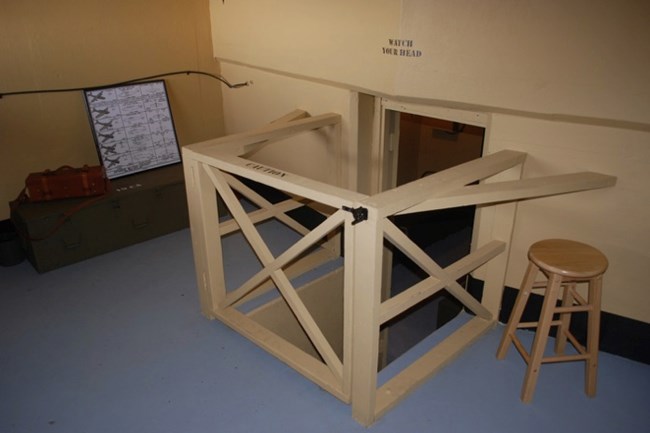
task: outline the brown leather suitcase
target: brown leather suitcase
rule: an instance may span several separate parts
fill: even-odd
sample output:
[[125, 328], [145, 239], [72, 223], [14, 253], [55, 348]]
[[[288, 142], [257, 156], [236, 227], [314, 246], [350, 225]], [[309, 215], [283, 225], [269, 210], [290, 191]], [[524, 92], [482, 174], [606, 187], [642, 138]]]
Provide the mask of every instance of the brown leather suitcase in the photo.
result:
[[104, 168], [101, 166], [86, 166], [79, 168], [75, 168], [68, 166], [63, 166], [55, 170], [46, 170], [43, 172], [33, 173], [29, 174], [26, 180], [26, 188], [30, 201], [35, 202], [81, 197], [87, 197], [101, 195], [106, 193], [108, 189], [108, 181], [106, 177]]

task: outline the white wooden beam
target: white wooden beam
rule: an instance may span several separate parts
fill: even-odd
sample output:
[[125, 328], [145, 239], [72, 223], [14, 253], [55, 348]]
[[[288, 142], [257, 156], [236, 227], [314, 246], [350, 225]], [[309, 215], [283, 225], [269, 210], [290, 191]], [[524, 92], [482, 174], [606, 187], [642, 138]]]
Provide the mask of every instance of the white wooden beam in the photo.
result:
[[[304, 256], [300, 257], [283, 267], [285, 273], [291, 280], [322, 265], [340, 257], [339, 255], [334, 255], [329, 248], [317, 248], [316, 250]], [[256, 286], [251, 287], [249, 293], [244, 296], [240, 297], [238, 301], [232, 303], [232, 306], [237, 307], [250, 301], [275, 288], [272, 280], [268, 277]], [[230, 299], [226, 296], [224, 304], [231, 305]]]
[[425, 381], [452, 361], [481, 336], [495, 325], [496, 321], [485, 320], [479, 317], [475, 317], [459, 329], [438, 344], [432, 349], [377, 390], [375, 418], [379, 418]]
[[224, 173], [224, 175], [229, 185], [247, 198], [260, 208], [268, 209], [269, 211], [273, 213], [273, 217], [277, 219], [295, 231], [303, 235], [309, 232], [309, 230], [297, 221], [275, 207], [273, 203], [270, 202], [258, 193], [247, 186], [234, 176]]
[[433, 198], [398, 213], [398, 215], [469, 205], [495, 203], [528, 199], [595, 189], [609, 187], [616, 184], [616, 177], [592, 172], [581, 172], [577, 173], [490, 183], [484, 183], [477, 185], [470, 185], [442, 194], [438, 197]]
[[[321, 356], [337, 378], [342, 381], [343, 370], [341, 361], [336, 354], [296, 292], [286, 275], [278, 268], [270, 270], [269, 275], [273, 280], [282, 295]], [[267, 245], [257, 231], [228, 184], [224, 174], [217, 169], [209, 167], [206, 172], [216, 187], [229, 210], [238, 223], [243, 233], [266, 270], [275, 260]], [[326, 221], [335, 221], [338, 225], [345, 216], [342, 210]], [[309, 238], [313, 231], [302, 239]], [[314, 243], [309, 239], [310, 243], [307, 247]]]
[[249, 179], [272, 187], [292, 195], [300, 196], [329, 206], [339, 210], [343, 205], [351, 207], [368, 196], [314, 180], [265, 165], [226, 154], [220, 154], [215, 157], [195, 152], [189, 149], [184, 153], [189, 157], [200, 161], [231, 174], [240, 175]]
[[375, 412], [377, 381], [379, 337], [379, 324], [378, 319], [380, 302], [382, 278], [382, 262], [383, 240], [382, 233], [376, 217], [377, 213], [375, 209], [369, 209], [369, 219], [355, 226], [351, 231], [354, 235], [354, 284], [352, 324], [352, 389], [351, 393], [352, 413], [354, 419], [366, 426], [370, 425], [375, 419]]
[[232, 307], [223, 310], [215, 311], [215, 316], [224, 323], [293, 368], [304, 376], [311, 380], [330, 393], [344, 402], [349, 403], [350, 399], [349, 394], [344, 393], [341, 386], [341, 381], [335, 377], [326, 365], [265, 328]]
[[[250, 157], [263, 148], [266, 147], [272, 143], [287, 138], [283, 136], [277, 136], [279, 137], [270, 138], [260, 142], [246, 145], [244, 148], [244, 153], [238, 156]], [[270, 122], [272, 124], [278, 124], [292, 122], [297, 120], [304, 119], [310, 117], [310, 115], [306, 111], [297, 109], [281, 117]]]
[[495, 175], [507, 169], [523, 163], [526, 153], [508, 150], [504, 150], [499, 152], [461, 164], [390, 190], [372, 196], [365, 200], [364, 204], [380, 209], [380, 217], [390, 216], [416, 205], [428, 199], [440, 196], [445, 193], [459, 188], [470, 183]]
[[[434, 277], [430, 276], [397, 295], [381, 303], [379, 319], [381, 325], [404, 311], [429, 297], [445, 287], [445, 282]], [[497, 241], [492, 241], [452, 264], [443, 270], [447, 275], [455, 280], [470, 272], [505, 250], [505, 243]]]
[[296, 109], [270, 122], [271, 124], [276, 123], [284, 123], [291, 122], [297, 120], [306, 118], [311, 116], [305, 111], [300, 109]]
[[[285, 213], [300, 207], [304, 206], [304, 204], [292, 199], [290, 199], [274, 204], [269, 208], [263, 208], [248, 212], [249, 217], [253, 223], [258, 223], [275, 217], [278, 212]], [[239, 227], [235, 219], [229, 219], [231, 220], [224, 221], [219, 224], [221, 236], [240, 230]]]
[[227, 306], [236, 302], [251, 291], [257, 287], [265, 280], [270, 277], [273, 272], [282, 268], [301, 254], [337, 227], [342, 224], [345, 216], [344, 211], [340, 211], [330, 217], [313, 230], [296, 242], [275, 259], [272, 258], [263, 262], [264, 268], [235, 290], [228, 293], [225, 301]]
[[[400, 230], [391, 222], [387, 219], [384, 219], [383, 224], [384, 233], [389, 240], [406, 255], [431, 276], [439, 279], [449, 293], [475, 314], [485, 319], [491, 319], [492, 315], [480, 302], [473, 297], [457, 282], [455, 278], [443, 269]], [[472, 264], [478, 266], [484, 263], [477, 263], [475, 259]]]
[[191, 150], [206, 154], [210, 154], [214, 152], [223, 153], [227, 153], [233, 155], [242, 155], [253, 150], [256, 145], [263, 143], [269, 140], [275, 140], [288, 137], [299, 133], [337, 124], [341, 123], [341, 115], [334, 113], [327, 113], [318, 116], [302, 118], [290, 121], [280, 121], [266, 125], [254, 130], [230, 135], [186, 146]]
[[213, 318], [213, 310], [223, 302], [226, 290], [223, 269], [223, 259], [221, 247], [219, 228], [215, 223], [218, 219], [218, 211], [215, 190], [205, 173], [200, 162], [188, 159], [184, 164], [185, 183], [188, 203], [188, 210], [192, 235], [192, 241], [195, 258], [195, 266], [201, 310], [206, 317]]

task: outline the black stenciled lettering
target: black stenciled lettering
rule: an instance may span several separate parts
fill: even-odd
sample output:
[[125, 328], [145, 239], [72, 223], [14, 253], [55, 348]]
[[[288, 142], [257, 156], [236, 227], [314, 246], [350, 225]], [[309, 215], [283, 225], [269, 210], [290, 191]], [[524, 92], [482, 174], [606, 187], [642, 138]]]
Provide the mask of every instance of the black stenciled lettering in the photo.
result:
[[264, 166], [260, 164], [251, 163], [247, 163], [246, 166], [251, 168], [255, 170], [270, 174], [276, 176], [283, 177], [287, 176], [285, 175], [287, 174], [281, 171]]
[[397, 39], [388, 39], [389, 45], [393, 47], [413, 47], [413, 40]]
[[422, 51], [413, 49], [414, 45], [413, 40], [403, 39], [390, 39], [389, 37], [388, 41], [389, 47], [382, 47], [382, 54], [389, 55], [405, 57], [422, 57]]

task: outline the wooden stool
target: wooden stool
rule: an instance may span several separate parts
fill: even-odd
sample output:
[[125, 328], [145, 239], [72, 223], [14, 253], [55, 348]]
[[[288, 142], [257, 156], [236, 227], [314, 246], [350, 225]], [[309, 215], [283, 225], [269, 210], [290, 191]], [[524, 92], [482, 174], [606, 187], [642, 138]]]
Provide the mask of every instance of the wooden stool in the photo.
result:
[[[532, 399], [541, 364], [545, 362], [585, 361], [585, 393], [592, 398], [596, 392], [602, 277], [608, 266], [607, 258], [598, 250], [588, 245], [574, 241], [558, 239], [550, 239], [537, 242], [530, 247], [528, 254], [529, 264], [512, 312], [497, 352], [497, 359], [503, 359], [512, 341], [528, 365], [522, 389], [521, 399], [528, 404]], [[519, 322], [533, 288], [545, 288], [543, 305], [538, 322]], [[588, 311], [587, 341], [585, 347], [580, 344], [569, 330], [571, 312]], [[515, 333], [518, 328], [537, 328], [530, 354], [525, 349]], [[558, 326], [555, 348], [556, 356], [543, 357], [549, 332], [551, 326]], [[588, 283], [588, 296], [586, 300], [576, 292], [576, 283]], [[567, 337], [579, 354], [571, 355], [564, 354]], [[547, 281], [535, 283], [539, 270], [547, 277]], [[557, 306], [557, 300], [560, 293], [560, 288], [564, 288], [561, 306]], [[554, 313], [559, 317], [554, 320]]]

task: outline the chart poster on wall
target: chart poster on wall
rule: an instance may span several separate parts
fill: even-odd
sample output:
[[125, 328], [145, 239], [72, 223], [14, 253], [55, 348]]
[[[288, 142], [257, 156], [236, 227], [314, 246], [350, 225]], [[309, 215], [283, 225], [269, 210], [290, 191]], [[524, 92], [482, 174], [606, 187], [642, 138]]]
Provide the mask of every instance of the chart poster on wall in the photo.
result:
[[113, 179], [180, 162], [181, 156], [164, 80], [146, 82], [84, 90], [85, 100], [98, 153], [109, 179]]

